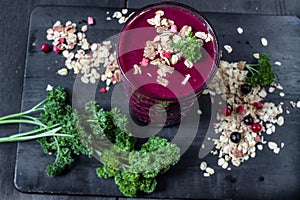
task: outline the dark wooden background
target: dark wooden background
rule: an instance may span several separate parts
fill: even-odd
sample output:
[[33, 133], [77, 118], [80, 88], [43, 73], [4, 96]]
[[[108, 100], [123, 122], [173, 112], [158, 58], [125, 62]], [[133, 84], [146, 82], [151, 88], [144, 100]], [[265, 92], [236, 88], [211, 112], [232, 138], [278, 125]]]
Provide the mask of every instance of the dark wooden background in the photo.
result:
[[[41, 5], [64, 5], [81, 6], [104, 7], [117, 7], [122, 8], [127, 6], [131, 8], [138, 8], [153, 1], [148, 0], [144, 1], [136, 0], [123, 1], [119, 0], [87, 0], [83, 1], [79, 0], [53, 0], [49, 1], [43, 0], [0, 0], [0, 25], [1, 29], [0, 36], [0, 104], [0, 116], [20, 111], [26, 48], [28, 33], [29, 16], [34, 7]], [[300, 16], [299, 0], [214, 0], [210, 1], [204, 0], [191, 0], [187, 1], [177, 1], [188, 4], [201, 11], [229, 13], [243, 13], [275, 15], [293, 15]], [[13, 184], [16, 148], [16, 144], [0, 144], [0, 200], [16, 200], [20, 199], [25, 200], [60, 199], [64, 200], [71, 199], [110, 199], [108, 198], [58, 195], [48, 195], [28, 194], [22, 193], [15, 189]], [[18, 132], [18, 125], [0, 126], [1, 137], [8, 134]], [[295, 33], [295, 37], [299, 37], [299, 33]], [[293, 176], [292, 170], [289, 176]]]

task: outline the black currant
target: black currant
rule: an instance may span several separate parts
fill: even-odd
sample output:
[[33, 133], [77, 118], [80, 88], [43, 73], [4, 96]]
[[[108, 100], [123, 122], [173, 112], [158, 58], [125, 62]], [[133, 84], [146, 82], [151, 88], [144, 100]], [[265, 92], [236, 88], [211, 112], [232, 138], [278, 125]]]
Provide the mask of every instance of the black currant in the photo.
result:
[[248, 116], [245, 116], [243, 120], [246, 125], [252, 125], [254, 122], [254, 120], [252, 116], [250, 115], [246, 115]]
[[249, 94], [250, 93], [252, 89], [251, 85], [250, 85], [246, 83], [242, 85], [241, 86], [241, 92], [245, 94]]
[[234, 143], [236, 143], [240, 142], [241, 138], [241, 133], [237, 132], [232, 132], [230, 136], [230, 140]]

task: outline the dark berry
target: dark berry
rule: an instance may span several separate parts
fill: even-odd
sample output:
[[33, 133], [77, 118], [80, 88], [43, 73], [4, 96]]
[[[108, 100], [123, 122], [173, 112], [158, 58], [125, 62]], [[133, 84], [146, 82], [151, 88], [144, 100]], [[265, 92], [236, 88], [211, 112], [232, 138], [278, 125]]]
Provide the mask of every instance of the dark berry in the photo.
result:
[[243, 84], [241, 87], [241, 92], [245, 94], [249, 94], [250, 93], [252, 89], [251, 85], [247, 84]]
[[50, 45], [46, 43], [45, 43], [41, 45], [41, 51], [45, 52], [46, 53], [50, 51], [51, 49]]
[[237, 132], [232, 132], [230, 136], [230, 140], [234, 143], [238, 143], [241, 139], [241, 133]]
[[256, 133], [259, 133], [261, 131], [262, 127], [261, 125], [257, 123], [253, 123], [251, 126], [252, 131]]
[[245, 116], [243, 120], [246, 125], [252, 125], [254, 122], [253, 117], [250, 115], [246, 115], [248, 116]]

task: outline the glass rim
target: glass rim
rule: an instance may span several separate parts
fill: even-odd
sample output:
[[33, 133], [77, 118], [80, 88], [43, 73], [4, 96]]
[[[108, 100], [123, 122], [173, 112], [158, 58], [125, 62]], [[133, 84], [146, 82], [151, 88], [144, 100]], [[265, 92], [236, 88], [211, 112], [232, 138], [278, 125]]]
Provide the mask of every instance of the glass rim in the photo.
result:
[[[116, 52], [117, 56], [117, 60], [123, 79], [125, 78], [128, 83], [136, 90], [147, 97], [158, 100], [169, 101], [173, 101], [177, 100], [188, 99], [201, 94], [203, 90], [207, 87], [207, 84], [211, 81], [215, 74], [217, 70], [220, 60], [220, 47], [218, 38], [215, 30], [212, 26], [210, 22], [200, 12], [193, 8], [187, 5], [180, 3], [169, 1], [163, 2], [150, 4], [139, 9], [133, 14], [128, 18], [126, 22], [121, 29], [121, 31], [118, 38]], [[131, 21], [144, 12], [146, 12], [152, 9], [159, 8], [165, 8], [167, 7], [172, 7], [180, 9], [185, 10], [196, 16], [200, 21], [204, 23], [209, 33], [213, 35], [214, 48], [216, 51], [216, 55], [214, 60], [214, 64], [208, 78], [205, 81], [203, 85], [196, 89], [192, 92], [181, 96], [171, 97], [161, 97], [150, 94], [142, 90], [138, 87], [127, 77], [125, 72], [122, 68], [120, 61], [119, 50], [122, 33], [126, 27]]]

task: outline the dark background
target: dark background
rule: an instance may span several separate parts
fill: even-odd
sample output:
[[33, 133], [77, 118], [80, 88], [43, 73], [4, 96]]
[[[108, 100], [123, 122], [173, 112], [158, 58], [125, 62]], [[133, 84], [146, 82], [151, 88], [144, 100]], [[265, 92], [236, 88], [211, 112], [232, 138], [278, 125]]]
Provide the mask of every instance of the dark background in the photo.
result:
[[[0, 0], [0, 28], [1, 26], [0, 36], [0, 116], [8, 114], [20, 112], [22, 91], [26, 46], [28, 34], [28, 26], [30, 14], [34, 7], [41, 5], [55, 5], [105, 7], [120, 7], [138, 8], [154, 1], [129, 0], [128, 2], [119, 0], [53, 0], [49, 1], [43, 0]], [[262, 15], [293, 15], [300, 16], [300, 8], [298, 0], [209, 0], [190, 0], [188, 1], [177, 1], [190, 5], [200, 11], [211, 12], [234, 13], [248, 13]], [[45, 199], [49, 200], [56, 199], [60, 199], [64, 200], [71, 199], [110, 199], [108, 198], [58, 195], [39, 195], [22, 193], [15, 189], [13, 184], [16, 148], [16, 144], [0, 144], [0, 200], [25, 200], [29, 199], [40, 200]], [[1, 136], [7, 135], [11, 133], [17, 133], [19, 127], [15, 125], [0, 126]]]

